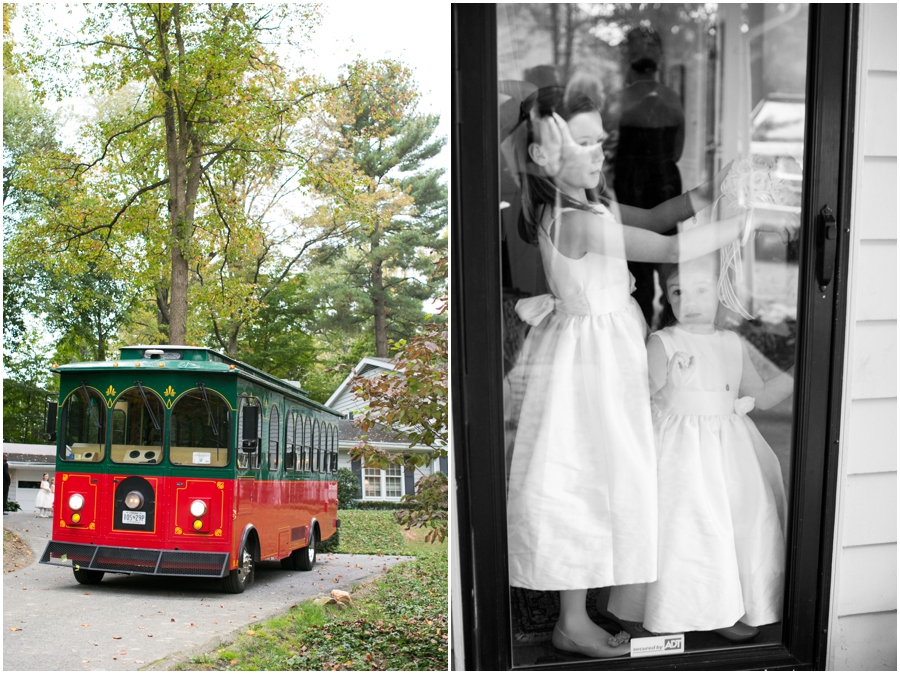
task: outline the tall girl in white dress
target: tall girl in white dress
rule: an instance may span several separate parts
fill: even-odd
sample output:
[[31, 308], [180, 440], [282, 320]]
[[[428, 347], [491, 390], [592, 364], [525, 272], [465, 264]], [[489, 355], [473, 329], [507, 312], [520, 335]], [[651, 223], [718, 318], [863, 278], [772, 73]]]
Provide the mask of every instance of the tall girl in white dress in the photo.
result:
[[650, 211], [620, 207], [622, 219], [639, 227], [621, 225], [604, 205], [587, 196], [601, 182], [603, 128], [598, 108], [589, 98], [576, 96], [564, 102], [560, 88], [541, 89], [523, 105], [523, 130], [516, 160], [522, 191], [524, 238], [539, 247], [551, 294], [521, 301], [516, 311], [533, 325], [511, 377], [512, 397], [520, 402], [508, 484], [509, 572], [512, 586], [560, 592], [560, 617], [552, 635], [555, 647], [597, 658], [629, 654], [629, 646], [618, 642], [589, 619], [584, 601], [589, 588], [656, 580], [657, 540], [656, 458], [650, 410], [644, 320], [631, 295], [633, 283], [625, 261], [673, 262], [709, 253], [738, 238], [744, 225], [740, 216], [667, 238], [641, 227], [664, 231], [694, 212], [692, 200], [706, 206], [712, 196], [683, 195]]
[[622, 619], [641, 622], [652, 632], [719, 631], [734, 642], [752, 638], [759, 631], [752, 627], [780, 621], [784, 572], [785, 495], [779, 461], [746, 413], [755, 406], [766, 410], [790, 395], [793, 389], [793, 378], [785, 372], [763, 383], [737, 333], [716, 328], [718, 263], [709, 257], [680, 265], [662, 265], [659, 275], [671, 310], [664, 307], [663, 322], [672, 324], [651, 335], [647, 345], [658, 449], [659, 527], [658, 580], [651, 584], [612, 588], [609, 609]]

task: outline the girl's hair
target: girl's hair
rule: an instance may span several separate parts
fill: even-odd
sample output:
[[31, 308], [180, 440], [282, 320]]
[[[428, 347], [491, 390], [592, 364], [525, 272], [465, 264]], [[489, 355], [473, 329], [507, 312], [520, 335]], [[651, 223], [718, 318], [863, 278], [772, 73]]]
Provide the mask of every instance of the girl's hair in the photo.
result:
[[[583, 92], [572, 90], [567, 93], [562, 87], [552, 86], [539, 89], [523, 102], [521, 110], [521, 120], [527, 130], [522, 139], [523, 147], [518, 147], [522, 208], [518, 222], [520, 235], [527, 243], [537, 245], [537, 230], [545, 207], [558, 205], [585, 210], [589, 208], [558, 190], [553, 183], [533, 161], [528, 150], [531, 144], [540, 141], [532, 120], [550, 116], [555, 112], [567, 122], [580, 113], [599, 112], [599, 104]], [[589, 203], [601, 202], [598, 189], [586, 190]]]
[[[668, 294], [667, 283], [670, 278], [678, 275], [681, 267], [678, 263], [662, 263], [656, 266], [660, 284], [662, 291], [660, 299], [661, 305], [661, 311], [658, 329], [662, 329], [668, 327], [678, 322], [668, 298]], [[718, 270], [719, 260], [719, 252], [717, 251], [709, 255], [689, 261], [687, 264], [694, 263], [700, 260], [706, 260], [715, 261], [715, 269]]]

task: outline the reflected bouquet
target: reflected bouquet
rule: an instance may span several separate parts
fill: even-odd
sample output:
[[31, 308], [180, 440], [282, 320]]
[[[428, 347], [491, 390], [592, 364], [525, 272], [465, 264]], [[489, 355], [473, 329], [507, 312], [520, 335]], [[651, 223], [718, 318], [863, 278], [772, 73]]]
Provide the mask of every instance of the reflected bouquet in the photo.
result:
[[763, 157], [758, 155], [748, 155], [734, 161], [728, 174], [721, 184], [720, 192], [722, 197], [733, 204], [744, 209], [761, 208], [772, 210], [799, 213], [802, 176], [800, 164], [790, 157], [779, 158], [773, 165]]
[[725, 199], [726, 206], [744, 211], [745, 223], [741, 239], [720, 250], [720, 274], [718, 286], [718, 296], [723, 305], [747, 319], [753, 318], [740, 303], [734, 287], [742, 281], [742, 265], [740, 248], [746, 245], [753, 230], [752, 222], [754, 209], [800, 213], [802, 174], [800, 164], [790, 157], [779, 158], [774, 165], [759, 155], [747, 155], [735, 161], [721, 185], [719, 197]]

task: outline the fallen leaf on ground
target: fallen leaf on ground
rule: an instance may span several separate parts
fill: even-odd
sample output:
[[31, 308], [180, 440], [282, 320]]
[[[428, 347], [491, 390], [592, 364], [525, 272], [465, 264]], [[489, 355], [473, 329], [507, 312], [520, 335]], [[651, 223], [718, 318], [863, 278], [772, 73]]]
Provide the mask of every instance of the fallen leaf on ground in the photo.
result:
[[117, 640], [121, 639], [121, 636], [113, 636], [112, 638], [115, 640]]

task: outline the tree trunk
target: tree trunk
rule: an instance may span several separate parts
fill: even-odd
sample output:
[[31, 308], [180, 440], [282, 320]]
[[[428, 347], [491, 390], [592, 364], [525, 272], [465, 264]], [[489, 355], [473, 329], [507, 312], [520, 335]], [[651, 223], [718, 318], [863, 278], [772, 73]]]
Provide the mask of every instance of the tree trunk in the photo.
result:
[[[178, 345], [185, 345], [187, 340], [186, 335], [187, 323], [188, 262], [183, 255], [181, 245], [173, 243], [171, 251], [171, 288], [169, 322], [169, 344]], [[179, 235], [183, 228], [173, 224], [173, 240], [178, 241], [183, 240]]]
[[386, 303], [384, 293], [382, 261], [378, 260], [374, 260], [372, 266], [371, 278], [372, 282], [372, 299], [374, 307], [376, 354], [376, 357], [383, 358], [389, 357], [386, 323]]
[[383, 263], [379, 256], [380, 238], [380, 224], [376, 214], [376, 219], [371, 237], [371, 298], [373, 303], [376, 351], [376, 357], [383, 358], [389, 358], [386, 323], [386, 301], [384, 292], [383, 271]]
[[237, 323], [228, 329], [228, 340], [226, 352], [227, 355], [232, 358], [237, 358], [237, 343], [241, 325], [240, 323]]
[[157, 321], [157, 327], [160, 333], [164, 335], [168, 335], [169, 329], [169, 313], [168, 290], [164, 285], [158, 285], [156, 289]]
[[180, 41], [180, 18], [177, 4], [173, 9], [172, 18], [161, 23], [158, 29], [160, 51], [164, 61], [160, 76], [166, 98], [164, 116], [165, 123], [167, 166], [169, 170], [171, 251], [171, 279], [169, 291], [169, 344], [187, 345], [188, 273], [188, 261], [183, 252], [193, 235], [194, 205], [200, 182], [202, 142], [170, 87], [171, 81], [170, 57], [166, 36], [173, 20]]

